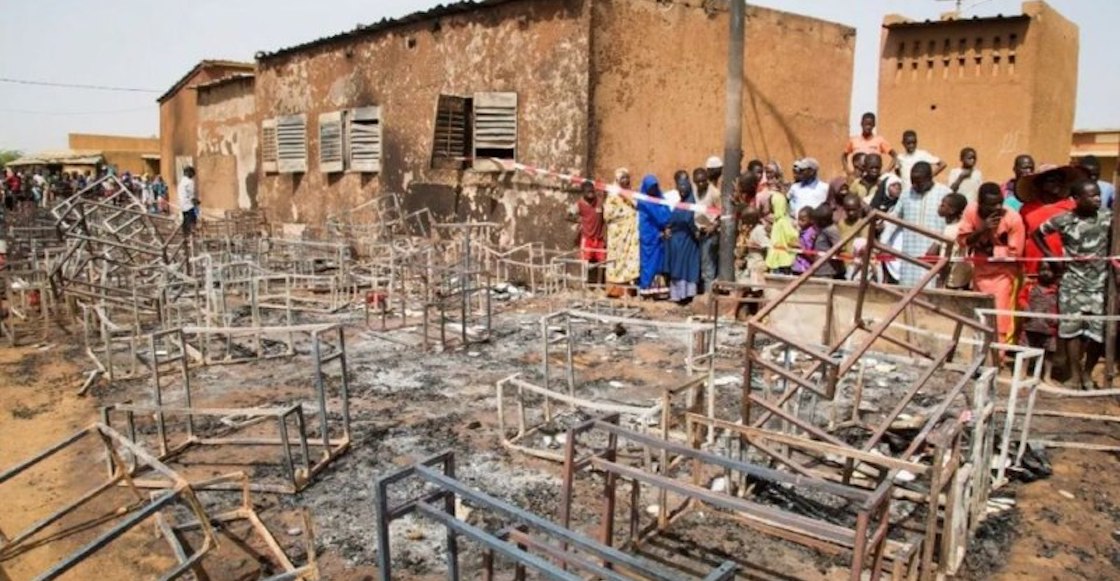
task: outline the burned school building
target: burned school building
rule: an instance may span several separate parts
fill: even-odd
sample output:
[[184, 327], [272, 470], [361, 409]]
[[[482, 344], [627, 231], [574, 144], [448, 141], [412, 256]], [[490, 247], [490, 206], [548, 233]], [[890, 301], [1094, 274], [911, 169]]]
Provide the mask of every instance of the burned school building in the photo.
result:
[[[550, 247], [569, 247], [573, 235], [561, 217], [574, 198], [564, 185], [501, 170], [490, 158], [512, 159], [528, 165], [608, 179], [615, 167], [626, 166], [638, 177], [653, 172], [666, 184], [675, 169], [696, 167], [711, 155], [722, 155], [729, 17], [726, 1], [682, 0], [490, 0], [454, 4], [258, 55], [254, 74], [239, 71], [193, 83], [198, 110], [193, 125], [203, 211], [211, 214], [234, 208], [258, 208], [274, 223], [299, 223], [315, 228], [382, 193], [400, 193], [408, 212], [427, 207], [437, 221], [497, 221], [504, 243], [543, 242]], [[847, 137], [856, 31], [847, 26], [752, 6], [747, 15], [743, 116], [745, 156], [786, 160], [834, 149]], [[824, 155], [826, 173], [838, 167]], [[161, 126], [164, 137], [183, 133]], [[167, 163], [179, 155], [163, 151]]]

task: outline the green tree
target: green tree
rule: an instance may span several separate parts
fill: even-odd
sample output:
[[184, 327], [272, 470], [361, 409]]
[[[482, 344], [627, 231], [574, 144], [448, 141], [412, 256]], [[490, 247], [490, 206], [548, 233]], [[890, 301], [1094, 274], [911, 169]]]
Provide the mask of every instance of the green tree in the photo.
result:
[[23, 155], [22, 151], [16, 150], [0, 150], [0, 166], [6, 166], [10, 162], [17, 159], [21, 158]]

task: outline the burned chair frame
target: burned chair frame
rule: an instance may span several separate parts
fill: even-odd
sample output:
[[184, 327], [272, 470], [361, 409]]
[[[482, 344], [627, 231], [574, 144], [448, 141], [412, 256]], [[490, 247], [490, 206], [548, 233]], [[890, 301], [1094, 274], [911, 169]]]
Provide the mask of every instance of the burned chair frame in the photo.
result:
[[[930, 579], [935, 571], [952, 572], [961, 555], [949, 553], [949, 545], [955, 553], [984, 514], [982, 509], [991, 483], [989, 467], [994, 431], [994, 369], [983, 368], [993, 333], [988, 325], [935, 304], [922, 295], [925, 286], [947, 272], [948, 259], [943, 256], [929, 263], [907, 256], [878, 241], [874, 234], [879, 223], [914, 232], [950, 247], [955, 241], [876, 211], [855, 225], [854, 231], [817, 259], [810, 268], [748, 320], [743, 385], [739, 418], [746, 427], [763, 430], [753, 433], [750, 446], [794, 470], [804, 473], [805, 465], [767, 443], [758, 434], [771, 430], [775, 436], [800, 437], [819, 441], [847, 451], [872, 452], [903, 413], [939, 371], [961, 374], [931, 409], [922, 425], [898, 458], [906, 460], [931, 447], [947, 465], [932, 473], [934, 490], [915, 499], [928, 508], [919, 574]], [[928, 270], [915, 286], [908, 289], [872, 282], [869, 271], [872, 260], [862, 260], [853, 319], [848, 327], [833, 334], [828, 327], [823, 347], [799, 341], [774, 328], [770, 316], [848, 243], [865, 230], [870, 256], [887, 256]], [[922, 370], [917, 380], [903, 391], [878, 425], [868, 425], [858, 417], [863, 365], [861, 360], [880, 340], [914, 356], [905, 362]], [[857, 443], [847, 441], [802, 416], [802, 399], [836, 401], [839, 381], [853, 370], [858, 372], [851, 420], [834, 427], [862, 429], [871, 435]], [[954, 329], [941, 348], [930, 349], [888, 334], [901, 314], [913, 305], [950, 321]], [[964, 408], [976, 416], [971, 429], [972, 449], [965, 462], [959, 451], [962, 431], [948, 415], [951, 405], [962, 395], [967, 401]], [[872, 325], [864, 319], [865, 301], [871, 289], [898, 298], [898, 302]], [[975, 497], [958, 507], [952, 494], [940, 518], [941, 490], [975, 491]], [[837, 478], [844, 484], [851, 484], [857, 463], [850, 453]], [[751, 378], [756, 370], [771, 373], [775, 383], [764, 382], [762, 390], [751, 390]], [[795, 371], [791, 365], [791, 353], [804, 354], [812, 362], [805, 371]], [[962, 364], [953, 361], [965, 345], [971, 347], [971, 360]], [[784, 362], [767, 360], [766, 349], [785, 351]], [[966, 330], [978, 337], [975, 341], [962, 340]], [[939, 560], [935, 554], [939, 534], [942, 548]], [[760, 345], [762, 337], [772, 342], [765, 350]], [[857, 341], [856, 334], [861, 331], [867, 335]]]
[[[307, 325], [298, 327], [273, 329], [282, 332], [305, 332], [311, 335], [315, 376], [313, 397], [314, 413], [318, 420], [318, 435], [310, 434], [302, 401], [286, 406], [244, 408], [211, 408], [192, 405], [192, 390], [188, 360], [192, 350], [186, 336], [210, 333], [263, 331], [259, 329], [185, 328], [151, 334], [151, 353], [158, 354], [152, 364], [152, 404], [121, 403], [103, 407], [102, 414], [104, 423], [111, 426], [114, 417], [123, 416], [128, 438], [134, 442], [144, 439], [137, 427], [137, 418], [150, 418], [155, 422], [157, 446], [160, 460], [171, 461], [197, 446], [280, 446], [286, 483], [254, 482], [249, 484], [249, 490], [293, 494], [303, 489], [330, 463], [349, 449], [351, 438], [349, 398], [350, 392], [343, 327], [336, 325]], [[328, 405], [327, 384], [323, 367], [338, 361], [341, 371], [337, 410]], [[275, 437], [239, 436], [230, 434], [247, 427], [272, 421], [278, 430]], [[179, 377], [182, 406], [165, 405], [165, 379]], [[226, 433], [211, 436], [201, 435], [195, 419], [217, 419], [228, 427]], [[159, 484], [135, 475], [134, 482], [139, 486], [158, 488]], [[329, 354], [322, 338], [333, 334], [336, 343]], [[215, 483], [199, 489], [230, 489], [230, 483]], [[182, 428], [181, 439], [172, 442], [172, 428]], [[181, 422], [169, 423], [169, 418], [180, 418]], [[231, 418], [244, 419], [236, 423], [230, 422]], [[317, 460], [312, 456], [316, 449], [319, 453]]]
[[[617, 414], [591, 420], [569, 430], [565, 451], [564, 475], [559, 521], [564, 526], [570, 526], [577, 476], [581, 471], [592, 470], [603, 473], [602, 511], [600, 517], [600, 542], [609, 546], [615, 536], [615, 511], [620, 480], [630, 482], [627, 548], [638, 549], [648, 540], [665, 531], [691, 509], [704, 505], [730, 511], [735, 520], [763, 533], [828, 552], [848, 552], [852, 554], [851, 579], [860, 580], [866, 570], [874, 580], [879, 578], [889, 524], [889, 510], [892, 488], [890, 481], [883, 481], [871, 491], [810, 476], [785, 472], [703, 451], [695, 429], [692, 446], [663, 440], [619, 427]], [[704, 474], [707, 468], [773, 483], [805, 487], [852, 502], [857, 524], [854, 530], [741, 498], [726, 492], [716, 492], [705, 487]], [[658, 490], [657, 517], [645, 528], [640, 526], [639, 504], [642, 485]], [[627, 465], [619, 462], [620, 441], [649, 450], [644, 456], [657, 458], [656, 464]], [[586, 446], [581, 439], [594, 431], [606, 435], [607, 446]], [[674, 510], [668, 507], [668, 492], [686, 497]], [[685, 469], [687, 480], [671, 477], [670, 471]]]
[[[455, 479], [454, 453], [443, 452], [380, 478], [375, 483], [376, 512], [378, 516], [377, 537], [379, 580], [388, 581], [393, 578], [390, 526], [393, 521], [413, 513], [417, 513], [446, 527], [448, 578], [457, 581], [461, 575], [459, 536], [464, 537], [484, 547], [482, 579], [494, 579], [495, 555], [513, 562], [515, 578], [524, 580], [526, 569], [536, 571], [544, 578], [563, 581], [575, 581], [588, 578], [622, 581], [641, 579], [653, 581], [673, 581], [682, 579], [680, 572], [666, 570], [663, 566], [634, 556], [597, 541], [509, 503], [472, 489]], [[457, 518], [455, 508], [457, 499], [483, 510], [493, 511], [512, 524], [492, 533]], [[417, 479], [436, 489], [394, 506], [390, 505], [390, 488], [410, 479]], [[731, 562], [725, 562], [704, 577], [702, 581], [725, 581], [733, 578], [736, 568]]]
[[[33, 523], [12, 537], [0, 532], [0, 562], [11, 558], [28, 548], [29, 541], [37, 534], [109, 490], [121, 485], [126, 486], [135, 499], [134, 505], [123, 507], [117, 514], [122, 520], [94, 539], [58, 561], [34, 579], [44, 581], [59, 577], [114, 540], [171, 505], [180, 502], [196, 517], [203, 539], [203, 544], [191, 554], [179, 551], [179, 564], [163, 574], [162, 579], [172, 579], [180, 576], [192, 569], [208, 551], [216, 545], [214, 531], [207, 516], [189, 483], [141, 447], [127, 439], [105, 424], [94, 424], [75, 433], [0, 474], [0, 485], [81, 441], [87, 438], [97, 438], [104, 447], [107, 457], [108, 477], [59, 510]], [[131, 475], [125, 456], [129, 457], [133, 465], [142, 464], [163, 478], [160, 483], [161, 492], [148, 496], [141, 491]]]

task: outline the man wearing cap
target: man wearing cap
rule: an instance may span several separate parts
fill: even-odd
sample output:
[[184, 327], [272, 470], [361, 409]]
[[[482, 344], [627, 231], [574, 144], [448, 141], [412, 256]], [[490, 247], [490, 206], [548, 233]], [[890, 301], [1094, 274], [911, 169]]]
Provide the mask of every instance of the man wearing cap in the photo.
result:
[[707, 172], [708, 180], [712, 187], [718, 190], [720, 186], [720, 181], [722, 176], [723, 166], [722, 160], [716, 156], [710, 156], [705, 165]]
[[789, 187], [788, 196], [792, 216], [797, 216], [802, 208], [815, 208], [828, 201], [828, 185], [818, 179], [819, 163], [813, 158], [804, 158], [794, 162], [793, 169], [796, 182]]
[[720, 191], [709, 181], [714, 160], [721, 170], [722, 166], [718, 158], [708, 159], [707, 168], [697, 168], [693, 173], [693, 183], [699, 209], [694, 214], [694, 222], [696, 226], [700, 252], [700, 269], [702, 285], [701, 292], [707, 292], [717, 275], [718, 271], [719, 212], [721, 208]]

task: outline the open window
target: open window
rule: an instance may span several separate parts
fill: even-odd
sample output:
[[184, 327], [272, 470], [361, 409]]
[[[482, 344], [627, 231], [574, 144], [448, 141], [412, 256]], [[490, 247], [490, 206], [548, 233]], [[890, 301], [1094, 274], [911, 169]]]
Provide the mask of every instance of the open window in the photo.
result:
[[347, 135], [347, 141], [349, 148], [349, 170], [357, 172], [381, 172], [382, 142], [382, 129], [380, 115], [380, 107], [375, 106], [350, 109], [346, 119]]
[[282, 173], [289, 173], [306, 172], [307, 164], [306, 115], [301, 114], [289, 116], [282, 116], [277, 119], [277, 147], [278, 171]]
[[518, 102], [516, 93], [491, 92], [475, 93], [473, 100], [473, 169], [484, 171], [497, 171], [502, 169], [500, 165], [494, 163], [490, 158], [509, 160], [516, 160], [517, 128], [517, 108]]
[[465, 167], [469, 157], [468, 148], [470, 143], [471, 127], [470, 120], [471, 98], [440, 94], [437, 105], [432, 157], [432, 167], [439, 169], [461, 169]]
[[319, 115], [319, 161], [320, 171], [324, 173], [342, 172], [344, 168], [343, 141], [343, 116], [341, 111], [323, 113]]
[[276, 119], [264, 119], [261, 124], [262, 129], [261, 136], [262, 170], [267, 173], [276, 173], [278, 169], [277, 144], [277, 124]]
[[440, 95], [437, 105], [432, 155], [432, 167], [442, 169], [460, 169], [469, 166], [478, 171], [499, 171], [503, 168], [491, 159], [516, 160], [517, 128], [517, 93], [485, 92], [468, 97]]

